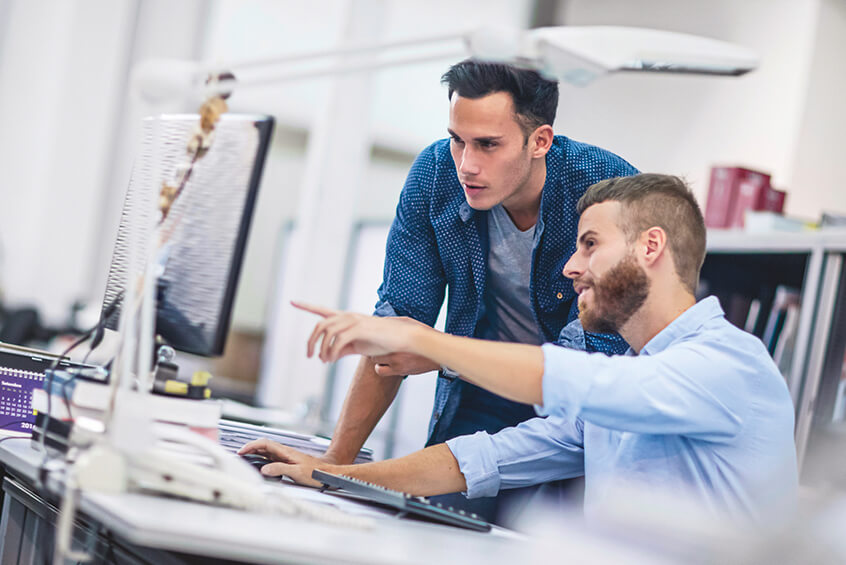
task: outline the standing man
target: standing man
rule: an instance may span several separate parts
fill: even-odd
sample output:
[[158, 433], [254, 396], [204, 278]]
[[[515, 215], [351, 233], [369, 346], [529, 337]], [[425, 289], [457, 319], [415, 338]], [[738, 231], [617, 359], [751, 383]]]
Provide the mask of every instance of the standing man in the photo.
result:
[[[578, 216], [575, 204], [588, 187], [599, 180], [638, 173], [629, 163], [607, 151], [553, 134], [552, 126], [558, 103], [558, 85], [530, 71], [499, 64], [467, 60], [453, 66], [442, 78], [450, 96], [448, 139], [437, 141], [422, 151], [413, 164], [401, 194], [387, 244], [383, 282], [378, 291], [377, 316], [408, 316], [431, 326], [435, 323], [448, 288], [446, 331], [451, 334], [536, 345], [558, 339], [563, 327], [578, 316], [573, 284], [561, 274], [563, 266], [574, 251]], [[349, 464], [392, 402], [404, 376], [440, 369], [427, 446], [478, 431], [493, 433], [535, 416], [534, 407], [505, 399], [457, 378], [457, 374], [422, 357], [406, 353], [362, 358], [347, 395], [325, 461], [337, 464]], [[587, 350], [622, 353], [627, 347], [617, 336], [584, 335]], [[473, 504], [471, 509], [491, 519], [495, 513], [494, 501]]]

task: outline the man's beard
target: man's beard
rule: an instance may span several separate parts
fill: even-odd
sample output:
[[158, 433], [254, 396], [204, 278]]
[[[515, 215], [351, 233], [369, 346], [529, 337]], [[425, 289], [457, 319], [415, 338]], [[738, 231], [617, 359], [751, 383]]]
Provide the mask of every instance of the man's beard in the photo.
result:
[[640, 308], [645, 302], [649, 292], [649, 281], [645, 272], [637, 263], [633, 255], [629, 255], [622, 259], [601, 278], [590, 283], [590, 287], [593, 291], [593, 303], [589, 308], [579, 303], [579, 318], [585, 331], [600, 333], [613, 333], [618, 331]]

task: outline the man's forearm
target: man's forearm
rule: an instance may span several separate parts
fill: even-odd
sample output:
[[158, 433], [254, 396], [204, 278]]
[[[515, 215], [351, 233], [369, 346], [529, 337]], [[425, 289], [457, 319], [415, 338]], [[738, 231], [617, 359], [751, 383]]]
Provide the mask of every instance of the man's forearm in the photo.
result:
[[342, 464], [352, 463], [362, 446], [369, 436], [394, 399], [401, 384], [403, 377], [383, 377], [375, 373], [374, 364], [369, 357], [363, 356], [357, 368], [345, 399], [333, 434], [331, 443], [324, 458]]
[[542, 404], [542, 382], [544, 367], [544, 357], [540, 347], [528, 345], [497, 342], [454, 336], [426, 328], [415, 328], [413, 339], [409, 347], [410, 352], [427, 357], [459, 373], [463, 379], [509, 399], [525, 403]]
[[332, 465], [320, 467], [328, 472], [348, 476], [418, 496], [429, 496], [464, 491], [467, 487], [457, 461], [446, 444], [437, 444], [400, 458], [358, 465]]

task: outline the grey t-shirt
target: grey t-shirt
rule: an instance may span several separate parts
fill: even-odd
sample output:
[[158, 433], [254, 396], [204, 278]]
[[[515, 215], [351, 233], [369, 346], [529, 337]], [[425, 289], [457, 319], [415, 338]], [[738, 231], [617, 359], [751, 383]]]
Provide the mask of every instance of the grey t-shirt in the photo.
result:
[[535, 226], [525, 231], [519, 231], [501, 204], [491, 209], [488, 215], [489, 247], [487, 284], [486, 293], [487, 319], [488, 323], [481, 336], [486, 339], [540, 345], [543, 341], [532, 311], [529, 287], [531, 272], [532, 251], [534, 242]]
[[[529, 288], [535, 228], [520, 232], [503, 207], [495, 206], [488, 215], [489, 249], [487, 282], [484, 300], [486, 312], [475, 335], [483, 339], [531, 344], [541, 344], [543, 340], [532, 311]], [[497, 396], [466, 381], [462, 381], [459, 407], [447, 431], [447, 437], [474, 433], [478, 429], [496, 430], [513, 425], [536, 415], [532, 406], [512, 402]]]

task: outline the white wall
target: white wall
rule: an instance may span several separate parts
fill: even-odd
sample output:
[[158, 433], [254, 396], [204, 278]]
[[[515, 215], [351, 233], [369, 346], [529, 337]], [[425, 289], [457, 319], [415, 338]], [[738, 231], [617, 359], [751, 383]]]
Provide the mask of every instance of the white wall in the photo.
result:
[[4, 33], [0, 39], [0, 199], [0, 234], [5, 252], [0, 274], [8, 304], [35, 304], [52, 324], [61, 323], [74, 299], [100, 301], [120, 211], [129, 176], [136, 131], [143, 111], [129, 96], [128, 75], [134, 61], [151, 56], [196, 57], [196, 39], [204, 23], [202, 0], [174, 3], [163, 0], [132, 1], [92, 0], [43, 1], [3, 0]]
[[[52, 3], [14, 1], [6, 3], [7, 22], [0, 56], [0, 188], [0, 233], [5, 249], [2, 277], [8, 303], [32, 303], [42, 308], [49, 319], [61, 319], [71, 301], [86, 294], [89, 269], [97, 254], [93, 244], [100, 235], [100, 221], [93, 211], [98, 210], [112, 149], [114, 114], [123, 96], [121, 75], [135, 14], [134, 3], [99, 0]], [[106, 20], [110, 25], [92, 25]]]
[[[292, 0], [218, 0], [212, 4], [204, 58], [228, 61], [311, 52], [335, 46], [341, 34], [344, 0], [324, 0], [319, 6]], [[370, 108], [374, 143], [414, 154], [434, 139], [446, 136], [447, 97], [439, 82], [441, 74], [460, 57], [461, 42], [456, 41], [433, 47], [422, 46], [400, 50], [394, 55], [417, 55], [447, 52], [451, 54], [431, 61], [395, 68], [386, 68], [372, 74], [374, 85]], [[382, 3], [383, 31], [377, 36], [362, 40], [362, 44], [453, 34], [485, 25], [524, 26], [528, 23], [529, 0], [486, 0], [482, 10], [477, 0], [432, 0], [425, 2], [390, 0]], [[257, 109], [274, 114], [283, 124], [304, 129], [310, 127], [330, 82], [329, 78], [314, 78], [295, 82], [240, 91], [232, 100], [233, 107]]]
[[787, 206], [793, 213], [815, 219], [822, 210], [846, 215], [846, 181], [843, 174], [843, 163], [846, 158], [846, 142], [844, 138], [846, 130], [846, 27], [846, 3], [842, 0], [821, 0], [817, 21], [814, 56], [811, 62], [807, 91], [800, 130], [796, 139], [792, 176], [787, 184], [791, 191]]
[[789, 189], [788, 212], [799, 212], [798, 204], [806, 198], [792, 191], [794, 158], [806, 100], [809, 70], [814, 51], [818, 4], [816, 0], [744, 0], [681, 1], [651, 0], [569, 0], [561, 16], [568, 25], [628, 25], [692, 33], [745, 45], [758, 53], [763, 61], [759, 69], [741, 78], [622, 74], [604, 79], [584, 89], [562, 86], [562, 101], [556, 125], [561, 133], [612, 149], [642, 170], [686, 175], [703, 202], [710, 168], [713, 164], [740, 164], [772, 172], [774, 185]]

